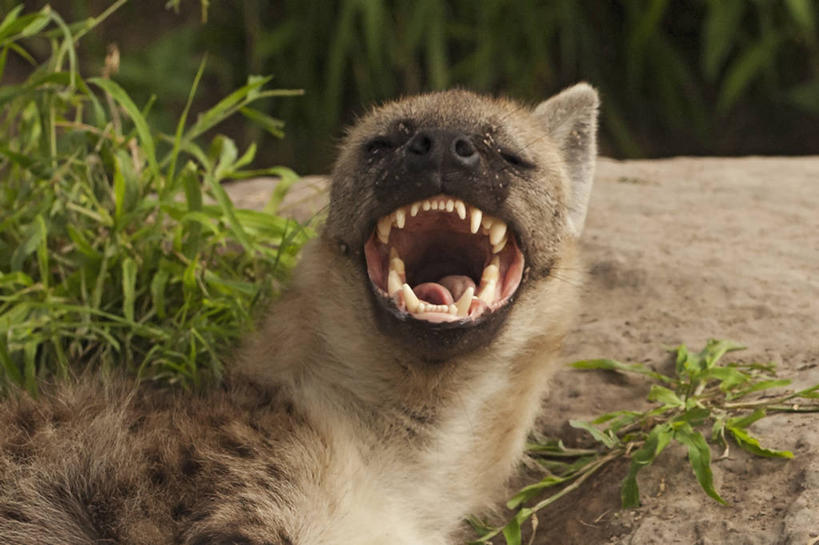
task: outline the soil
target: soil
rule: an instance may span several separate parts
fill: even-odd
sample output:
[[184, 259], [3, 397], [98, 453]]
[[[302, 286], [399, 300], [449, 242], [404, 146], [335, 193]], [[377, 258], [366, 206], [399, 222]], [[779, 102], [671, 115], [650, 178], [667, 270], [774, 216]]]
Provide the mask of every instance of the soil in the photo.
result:
[[[579, 322], [565, 345], [565, 363], [596, 356], [643, 363], [664, 371], [671, 362], [665, 349], [683, 343], [698, 351], [709, 338], [732, 339], [750, 348], [728, 355], [736, 361], [776, 361], [782, 376], [794, 379], [794, 388], [819, 384], [819, 157], [801, 158], [678, 158], [665, 160], [619, 161], [600, 158], [583, 243], [588, 273]], [[578, 544], [819, 545], [819, 414], [787, 415], [771, 415], [751, 427], [765, 446], [791, 450], [795, 456], [792, 460], [761, 459], [733, 447], [728, 458], [713, 462], [715, 485], [730, 506], [722, 506], [703, 493], [689, 468], [684, 449], [669, 448], [639, 476], [642, 507], [630, 510], [621, 510], [619, 487], [627, 468], [626, 462], [613, 463], [554, 505], [538, 514], [538, 528], [533, 544]], [[565, 367], [556, 374], [539, 426], [543, 432], [571, 444], [581, 438], [568, 424], [569, 419], [589, 420], [607, 411], [643, 408], [648, 386], [643, 380], [610, 373], [576, 371]], [[311, 179], [291, 197], [289, 212], [304, 219], [320, 209], [322, 202], [311, 197], [322, 180]], [[270, 181], [255, 181], [232, 190], [240, 205], [259, 204], [269, 193]], [[713, 458], [718, 458], [722, 449], [713, 448]]]

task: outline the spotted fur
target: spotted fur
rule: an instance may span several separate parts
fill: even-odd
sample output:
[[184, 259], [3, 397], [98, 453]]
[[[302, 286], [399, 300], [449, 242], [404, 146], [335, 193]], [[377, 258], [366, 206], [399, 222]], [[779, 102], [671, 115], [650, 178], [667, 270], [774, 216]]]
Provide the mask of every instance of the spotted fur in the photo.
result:
[[[323, 234], [306, 249], [292, 284], [236, 358], [223, 386], [200, 394], [135, 387], [125, 380], [86, 379], [47, 387], [38, 401], [19, 393], [0, 403], [0, 543], [11, 545], [163, 544], [172, 545], [315, 545], [356, 544], [443, 545], [457, 541], [462, 517], [491, 508], [521, 458], [523, 443], [538, 410], [551, 367], [570, 322], [580, 278], [574, 247], [582, 226], [592, 176], [597, 98], [591, 87], [580, 84], [532, 110], [508, 101], [489, 99], [461, 91], [427, 95], [387, 105], [364, 117], [349, 135], [334, 172], [330, 217]], [[517, 299], [493, 339], [440, 361], [432, 361], [379, 330], [359, 252], [380, 206], [373, 180], [357, 161], [362, 143], [398, 118], [459, 127], [468, 132], [489, 128], [514, 140], [537, 169], [526, 178], [500, 173], [512, 187], [492, 211], [514, 219], [530, 266]]]

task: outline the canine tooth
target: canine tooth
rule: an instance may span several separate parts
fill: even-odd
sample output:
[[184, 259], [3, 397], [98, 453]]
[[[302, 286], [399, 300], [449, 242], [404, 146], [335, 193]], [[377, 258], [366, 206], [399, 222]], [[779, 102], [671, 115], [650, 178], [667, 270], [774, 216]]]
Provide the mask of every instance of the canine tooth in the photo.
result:
[[508, 240], [506, 236], [504, 236], [502, 240], [498, 243], [492, 246], [492, 254], [496, 254], [503, 250]]
[[405, 225], [406, 217], [406, 210], [403, 208], [399, 208], [394, 212], [397, 228], [403, 229]]
[[474, 287], [470, 286], [464, 292], [461, 296], [459, 300], [455, 303], [456, 311], [457, 316], [462, 318], [467, 316], [473, 298], [474, 292]]
[[429, 211], [431, 207], [431, 202], [428, 200], [424, 200], [422, 204], [422, 207], [424, 211]]
[[390, 257], [389, 268], [391, 271], [393, 270], [399, 274], [403, 279], [405, 276], [405, 265], [403, 261], [398, 254], [394, 247], [390, 247]]
[[389, 235], [391, 230], [392, 222], [392, 216], [384, 216], [378, 220], [377, 227], [377, 232], [379, 240], [383, 243], [387, 244], [389, 240]]
[[482, 212], [480, 209], [473, 207], [470, 211], [470, 230], [472, 234], [476, 234], [481, 224], [482, 218]]
[[498, 245], [505, 236], [506, 235], [507, 227], [506, 223], [501, 220], [497, 219], [492, 223], [490, 229], [490, 235], [489, 233], [490, 242], [493, 246]]
[[402, 290], [404, 301], [408, 311], [415, 314], [418, 310], [421, 304], [410, 286], [405, 282], [402, 286]]
[[410, 216], [415, 217], [418, 213], [421, 207], [421, 203], [420, 202], [416, 202], [411, 205], [410, 210]]
[[463, 202], [459, 200], [457, 200], [454, 205], [458, 215], [461, 220], [465, 220], [466, 216], [466, 210], [465, 206]]
[[492, 280], [483, 284], [478, 295], [478, 298], [488, 304], [491, 304], [494, 300], [496, 285], [496, 280]]
[[446, 203], [446, 208], [447, 212], [452, 212], [454, 209], [455, 204], [453, 200], [452, 199], [448, 199]]
[[402, 289], [402, 284], [401, 279], [398, 272], [394, 269], [390, 269], [388, 279], [388, 294], [391, 296], [395, 294]]
[[499, 277], [499, 260], [498, 256], [494, 256], [489, 265], [486, 266], [483, 271], [482, 274], [481, 282], [496, 281]]

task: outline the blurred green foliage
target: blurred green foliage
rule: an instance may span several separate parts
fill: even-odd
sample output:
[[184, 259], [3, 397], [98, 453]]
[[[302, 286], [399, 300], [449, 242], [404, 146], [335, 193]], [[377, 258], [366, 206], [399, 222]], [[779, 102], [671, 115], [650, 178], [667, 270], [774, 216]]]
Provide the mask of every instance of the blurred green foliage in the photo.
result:
[[[535, 102], [580, 79], [599, 87], [604, 103], [601, 132], [603, 153], [626, 157], [684, 154], [819, 153], [819, 3], [815, 0], [701, 0], [681, 2], [662, 0], [577, 1], [421, 0], [400, 3], [381, 0], [290, 0], [268, 1], [144, 0], [125, 7], [102, 34], [85, 43], [101, 59], [108, 42], [118, 42], [122, 57], [119, 79], [141, 99], [153, 94], [182, 103], [202, 51], [210, 51], [209, 71], [202, 84], [215, 96], [242, 83], [248, 74], [273, 73], [279, 86], [306, 90], [304, 98], [274, 104], [278, 110], [266, 112], [287, 120], [289, 141], [264, 148], [271, 161], [288, 163], [304, 173], [326, 171], [342, 126], [372, 102], [421, 91], [458, 85]], [[99, 12], [106, 3], [99, 0], [57, 0], [75, 18]], [[259, 133], [247, 133], [243, 139], [258, 139]]]

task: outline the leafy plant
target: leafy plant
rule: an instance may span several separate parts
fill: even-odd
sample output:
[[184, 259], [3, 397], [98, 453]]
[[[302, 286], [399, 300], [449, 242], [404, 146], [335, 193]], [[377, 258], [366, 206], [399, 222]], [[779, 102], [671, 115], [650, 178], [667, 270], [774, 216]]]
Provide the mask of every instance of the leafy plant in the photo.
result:
[[[529, 445], [530, 455], [540, 463], [547, 475], [540, 481], [526, 486], [507, 502], [507, 508], [517, 511], [505, 526], [493, 528], [477, 520], [471, 521], [480, 536], [471, 543], [483, 544], [502, 533], [507, 545], [521, 544], [521, 526], [537, 512], [579, 487], [588, 478], [611, 461], [625, 457], [630, 459], [630, 467], [620, 489], [623, 508], [638, 507], [640, 503], [637, 474], [655, 461], [667, 446], [675, 442], [685, 446], [694, 475], [705, 493], [719, 503], [726, 503], [714, 487], [709, 442], [721, 446], [727, 457], [731, 443], [755, 455], [778, 458], [793, 458], [791, 451], [764, 448], [748, 428], [753, 423], [771, 414], [786, 412], [819, 412], [819, 384], [799, 391], [758, 396], [760, 392], [789, 386], [790, 380], [777, 378], [775, 365], [770, 363], [721, 363], [724, 354], [745, 348], [729, 341], [711, 339], [699, 353], [691, 353], [683, 344], [675, 349], [675, 371], [672, 376], [659, 373], [640, 363], [625, 363], [608, 359], [583, 360], [572, 364], [574, 368], [584, 370], [602, 370], [642, 375], [652, 382], [647, 399], [656, 406], [646, 411], [621, 410], [602, 415], [591, 422], [571, 421], [571, 426], [587, 431], [600, 446], [589, 449], [568, 448], [560, 441], [544, 441]], [[560, 490], [531, 504], [547, 490], [562, 485]]]
[[[276, 280], [284, 278], [311, 231], [274, 214], [282, 193], [297, 176], [283, 167], [250, 169], [257, 147], [252, 144], [241, 154], [233, 140], [217, 133], [205, 148], [201, 138], [236, 113], [280, 136], [282, 123], [251, 107], [262, 99], [299, 94], [293, 91], [266, 89], [270, 77], [251, 76], [247, 83], [189, 122], [190, 106], [205, 68], [204, 60], [200, 65], [174, 134], [156, 134], [148, 121], [153, 100], [139, 107], [111, 77], [117, 66], [109, 65], [102, 77], [86, 78], [79, 75], [75, 43], [125, 2], [119, 0], [99, 16], [69, 25], [50, 7], [24, 15], [20, 5], [8, 12], [0, 23], [0, 79], [9, 53], [35, 63], [27, 48], [35, 40], [49, 45], [50, 55], [21, 83], [0, 87], [0, 317], [0, 393], [13, 382], [35, 395], [38, 381], [49, 375], [67, 376], [75, 362], [94, 369], [124, 367], [144, 377], [192, 387], [221, 373], [221, 355], [250, 324], [254, 307], [274, 293]], [[220, 182], [261, 175], [281, 176], [281, 190], [264, 212], [235, 209]]]
[[[304, 100], [275, 105], [277, 113], [296, 125], [292, 134], [292, 160], [319, 173], [327, 170], [333, 141], [346, 121], [370, 102], [457, 85], [534, 101], [583, 78], [599, 88], [603, 99], [601, 132], [605, 153], [621, 156], [651, 156], [675, 154], [816, 153], [816, 129], [819, 112], [819, 3], [809, 0], [764, 1], [712, 0], [693, 2], [642, 0], [596, 3], [571, 0], [503, 2], [495, 0], [477, 4], [467, 0], [423, 0], [401, 3], [380, 0], [283, 0], [272, 4], [256, 0], [210, 3], [207, 25], [200, 24], [201, 1], [169, 2], [182, 13], [168, 39], [144, 44], [144, 33], [108, 39], [134, 43], [123, 57], [123, 72], [132, 88], [144, 94], [161, 90], [164, 97], [179, 92], [175, 75], [186, 68], [181, 61], [206, 45], [213, 49], [208, 84], [217, 90], [244, 80], [246, 73], [272, 72], [282, 84], [308, 89]], [[153, 28], [157, 16], [135, 3], [129, 6], [129, 16]]]

